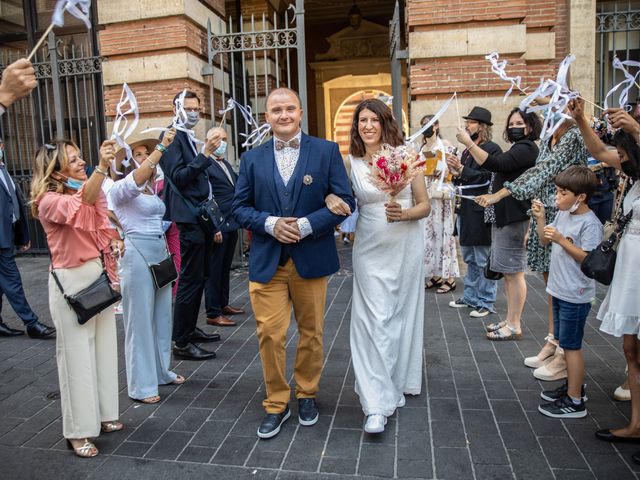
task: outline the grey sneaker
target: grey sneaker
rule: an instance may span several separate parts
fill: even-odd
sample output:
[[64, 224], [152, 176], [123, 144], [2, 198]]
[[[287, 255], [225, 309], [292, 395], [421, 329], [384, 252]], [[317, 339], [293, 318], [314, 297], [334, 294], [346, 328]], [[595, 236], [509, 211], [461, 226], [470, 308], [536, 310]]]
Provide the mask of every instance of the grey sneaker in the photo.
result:
[[457, 300], [449, 302], [449, 307], [456, 308], [472, 308], [471, 306], [464, 302], [462, 298], [457, 299]]

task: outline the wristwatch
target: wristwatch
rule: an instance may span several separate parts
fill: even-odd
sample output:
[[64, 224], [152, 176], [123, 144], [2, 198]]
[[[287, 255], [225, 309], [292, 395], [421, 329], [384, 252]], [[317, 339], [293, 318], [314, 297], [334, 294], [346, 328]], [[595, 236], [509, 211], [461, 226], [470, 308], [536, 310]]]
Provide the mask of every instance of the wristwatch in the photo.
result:
[[155, 147], [155, 149], [159, 151], [163, 154], [167, 151], [167, 148], [163, 145], [160, 143], [158, 143]]

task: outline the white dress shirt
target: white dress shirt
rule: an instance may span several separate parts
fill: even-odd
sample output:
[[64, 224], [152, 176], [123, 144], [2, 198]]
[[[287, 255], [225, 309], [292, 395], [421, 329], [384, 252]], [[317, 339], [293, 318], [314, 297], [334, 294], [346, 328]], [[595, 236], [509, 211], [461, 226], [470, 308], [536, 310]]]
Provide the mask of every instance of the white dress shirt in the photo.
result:
[[[275, 147], [277, 140], [283, 141], [274, 136], [273, 146], [276, 164], [281, 177], [286, 187], [291, 178], [298, 162], [301, 145], [301, 140], [302, 132], [300, 129], [293, 138], [297, 139], [299, 146], [298, 148], [292, 148], [287, 145], [282, 150], [277, 150]], [[311, 225], [306, 217], [297, 219], [297, 223], [302, 239], [313, 233]], [[281, 217], [269, 216], [265, 222], [265, 228], [266, 232], [275, 237], [274, 232], [275, 225]]]

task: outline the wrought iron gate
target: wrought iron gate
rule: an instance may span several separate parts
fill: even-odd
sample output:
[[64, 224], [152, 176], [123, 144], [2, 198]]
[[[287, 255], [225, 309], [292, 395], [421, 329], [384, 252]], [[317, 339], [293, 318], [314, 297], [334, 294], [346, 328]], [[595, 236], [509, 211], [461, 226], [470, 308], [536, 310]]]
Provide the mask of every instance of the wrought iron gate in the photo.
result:
[[[629, 1], [599, 2], [596, 18], [596, 47], [597, 51], [596, 66], [596, 102], [601, 103], [610, 89], [624, 78], [622, 73], [612, 68], [613, 57], [617, 55], [622, 60], [640, 60], [640, 12], [637, 8], [638, 3]], [[637, 102], [638, 92], [637, 87], [632, 87], [629, 96], [629, 102]], [[619, 99], [615, 96], [610, 105], [617, 105]]]
[[[0, 119], [0, 133], [5, 143], [5, 160], [8, 169], [27, 200], [28, 199], [35, 153], [40, 146], [54, 139], [65, 138], [72, 140], [79, 146], [86, 162], [92, 165], [98, 152], [100, 139], [105, 138], [105, 128], [102, 85], [102, 58], [93, 54], [92, 45], [71, 46], [56, 38], [53, 32], [49, 35], [48, 43], [33, 59], [38, 85], [29, 96], [13, 104]], [[31, 253], [43, 253], [47, 251], [46, 240], [39, 222], [31, 218], [29, 226], [32, 246]], [[0, 72], [7, 65], [25, 55], [20, 52], [6, 52], [0, 52]]]
[[389, 23], [391, 73], [393, 102], [392, 107], [394, 117], [401, 131], [403, 130], [403, 114], [402, 105], [403, 101], [402, 88], [402, 66], [408, 57], [407, 50], [402, 48], [402, 27], [399, 1], [396, 1], [393, 16]]
[[[276, 11], [271, 18], [265, 15], [237, 19], [237, 26], [231, 18], [226, 25], [219, 21], [217, 32], [224, 31], [225, 27], [227, 33], [213, 33], [210, 20], [207, 27], [208, 50], [208, 70], [203, 73], [223, 78], [220, 82], [210, 81], [211, 111], [216, 112], [225, 107], [227, 99], [231, 96], [238, 102], [251, 107], [255, 118], [260, 123], [264, 123], [265, 100], [270, 91], [279, 87], [287, 87], [298, 91], [301, 100], [303, 112], [302, 129], [307, 132], [307, 95], [303, 0], [297, 0], [281, 17]], [[247, 132], [241, 116], [235, 109], [229, 119], [225, 119], [225, 124], [229, 121], [232, 133], [235, 158], [231, 159], [231, 163], [238, 164], [244, 138], [239, 134]]]

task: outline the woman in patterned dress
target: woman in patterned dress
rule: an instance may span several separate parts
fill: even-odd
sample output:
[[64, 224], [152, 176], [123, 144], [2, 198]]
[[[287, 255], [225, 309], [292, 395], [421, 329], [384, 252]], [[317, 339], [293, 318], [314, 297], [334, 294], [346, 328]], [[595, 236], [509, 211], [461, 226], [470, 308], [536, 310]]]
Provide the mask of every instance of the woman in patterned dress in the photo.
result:
[[[479, 197], [476, 201], [484, 207], [494, 204], [511, 195], [518, 200], [528, 200], [539, 199], [545, 206], [546, 224], [552, 223], [558, 211], [555, 205], [555, 185], [553, 180], [556, 175], [572, 165], [587, 165], [587, 153], [582, 136], [574, 121], [565, 119], [562, 124], [554, 133], [550, 139], [541, 142], [539, 155], [534, 166], [512, 182], [505, 182], [504, 187], [496, 193]], [[534, 368], [547, 366], [554, 371], [553, 377], [540, 378], [538, 371], [534, 372], [537, 378], [548, 380], [555, 380], [566, 377], [566, 366], [563, 353], [556, 355], [556, 345], [553, 339], [553, 333], [548, 333], [545, 344], [537, 356], [525, 358], [525, 365]], [[550, 246], [544, 246], [540, 243], [536, 228], [536, 220], [532, 217], [527, 240], [528, 265], [531, 270], [542, 273], [546, 283], [550, 262]], [[549, 332], [553, 331], [553, 318], [550, 301], [549, 304]], [[554, 366], [548, 365], [553, 360]]]
[[[437, 166], [435, 171], [429, 172], [425, 171], [425, 184], [431, 200], [431, 213], [425, 220], [425, 285], [426, 289], [437, 288], [436, 293], [441, 294], [448, 293], [456, 288], [455, 278], [459, 276], [459, 269], [454, 232], [454, 206], [451, 198], [435, 198], [432, 194], [432, 185], [440, 178]], [[441, 141], [445, 149], [450, 150], [452, 147], [450, 143], [440, 138], [438, 121], [433, 126], [426, 130], [421, 151], [428, 157], [437, 157], [438, 142]], [[421, 127], [432, 119], [434, 115], [425, 115], [421, 120]]]

